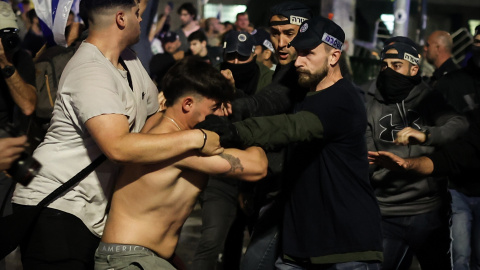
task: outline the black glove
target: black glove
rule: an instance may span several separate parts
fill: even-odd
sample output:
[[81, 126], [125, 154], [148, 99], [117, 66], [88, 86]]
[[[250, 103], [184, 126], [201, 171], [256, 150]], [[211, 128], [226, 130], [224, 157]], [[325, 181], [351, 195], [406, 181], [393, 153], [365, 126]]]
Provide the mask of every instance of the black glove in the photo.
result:
[[205, 120], [197, 124], [194, 128], [203, 129], [215, 132], [220, 136], [220, 142], [222, 147], [229, 148], [243, 148], [243, 142], [238, 133], [237, 129], [230, 121], [227, 117], [222, 117], [211, 114], [211, 115], [206, 116]]

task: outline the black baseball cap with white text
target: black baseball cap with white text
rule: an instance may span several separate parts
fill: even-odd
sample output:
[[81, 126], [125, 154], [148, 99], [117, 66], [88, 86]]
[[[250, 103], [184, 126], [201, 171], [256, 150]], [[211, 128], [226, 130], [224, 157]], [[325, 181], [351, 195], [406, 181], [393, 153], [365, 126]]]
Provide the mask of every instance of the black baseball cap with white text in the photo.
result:
[[307, 21], [303, 22], [296, 37], [290, 42], [289, 46], [293, 46], [297, 51], [306, 50], [315, 48], [322, 43], [324, 43], [336, 49], [341, 50], [345, 39], [345, 34], [342, 28], [335, 23], [331, 20], [321, 16], [317, 16]]
[[270, 18], [275, 15], [280, 15], [287, 18], [287, 20], [281, 21], [276, 21], [270, 22], [270, 26], [277, 25], [281, 25], [290, 24], [299, 25], [303, 22], [312, 18], [313, 16], [311, 9], [307, 6], [301, 3], [297, 2], [290, 1], [286, 1], [281, 3], [274, 6], [270, 9]]

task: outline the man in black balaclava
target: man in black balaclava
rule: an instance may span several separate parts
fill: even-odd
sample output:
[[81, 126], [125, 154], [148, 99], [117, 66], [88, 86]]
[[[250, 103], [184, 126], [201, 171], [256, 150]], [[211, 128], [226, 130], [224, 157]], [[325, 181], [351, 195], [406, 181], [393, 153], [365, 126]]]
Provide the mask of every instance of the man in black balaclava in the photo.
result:
[[[382, 67], [377, 79], [375, 96], [367, 105], [368, 124], [366, 135], [369, 152], [390, 151], [403, 158], [420, 156], [432, 153], [437, 147], [454, 140], [464, 133], [468, 126], [466, 119], [449, 106], [439, 92], [435, 91], [422, 81], [419, 75], [419, 60], [417, 48], [401, 41], [385, 46], [381, 53]], [[410, 264], [413, 254], [417, 257], [422, 269], [451, 269], [450, 238], [450, 202], [446, 177], [419, 176], [391, 171], [387, 168], [371, 166], [370, 177], [381, 210], [384, 256], [383, 269], [404, 269], [401, 267]]]
[[228, 69], [232, 74], [234, 83], [237, 90], [240, 89], [247, 95], [253, 95], [256, 91], [260, 76], [260, 70], [256, 62], [256, 57], [254, 53], [255, 45], [254, 39], [248, 32], [232, 31], [226, 35], [224, 46], [224, 60], [220, 65], [220, 69], [224, 72], [228, 72]]

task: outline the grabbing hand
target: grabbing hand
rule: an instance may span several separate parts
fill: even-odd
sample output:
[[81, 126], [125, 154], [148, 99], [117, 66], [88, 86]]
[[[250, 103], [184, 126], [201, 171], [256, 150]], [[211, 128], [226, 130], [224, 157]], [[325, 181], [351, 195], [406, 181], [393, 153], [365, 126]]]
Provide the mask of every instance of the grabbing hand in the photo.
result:
[[406, 127], [397, 133], [397, 137], [394, 142], [397, 145], [411, 145], [420, 144], [424, 143], [427, 139], [426, 135], [424, 132], [414, 129], [410, 127]]
[[229, 69], [224, 69], [226, 70], [221, 70], [221, 74], [227, 79], [232, 86], [235, 86], [235, 82], [232, 71]]
[[25, 145], [27, 141], [27, 136], [19, 136], [21, 137], [9, 138], [0, 138], [0, 171], [9, 169], [11, 165], [15, 160], [19, 158], [21, 154], [25, 149]]
[[214, 132], [209, 131], [204, 129], [200, 129], [202, 132], [203, 137], [204, 135], [204, 143], [202, 147], [201, 149], [200, 147], [200, 152], [205, 155], [211, 156], [212, 155], [217, 155], [223, 153], [224, 149], [221, 145], [220, 143], [220, 139], [219, 135]]
[[206, 116], [205, 120], [197, 124], [194, 128], [197, 128], [212, 131], [216, 133], [220, 136], [220, 144], [224, 147], [229, 148], [233, 147], [238, 148], [243, 148], [243, 142], [238, 134], [236, 127], [229, 121], [227, 117], [222, 117], [211, 114], [213, 115]]

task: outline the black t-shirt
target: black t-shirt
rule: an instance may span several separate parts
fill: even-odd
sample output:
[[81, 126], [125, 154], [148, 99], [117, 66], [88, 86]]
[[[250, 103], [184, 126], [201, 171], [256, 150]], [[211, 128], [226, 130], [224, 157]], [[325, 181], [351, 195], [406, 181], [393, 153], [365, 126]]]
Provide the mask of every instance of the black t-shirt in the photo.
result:
[[[30, 55], [27, 51], [20, 49], [15, 52], [13, 56], [12, 63], [22, 78], [29, 84], [35, 86], [35, 70], [33, 61]], [[4, 77], [0, 75], [0, 127], [4, 127], [8, 121], [11, 123], [13, 121], [15, 104], [10, 94], [10, 92]]]
[[378, 251], [382, 251], [381, 218], [379, 208], [368, 178], [368, 165], [365, 135], [367, 121], [364, 103], [358, 92], [350, 82], [345, 79], [341, 79], [331, 87], [318, 92], [308, 93], [306, 98], [295, 107], [296, 111], [306, 110], [316, 114], [321, 121], [324, 128], [324, 139], [311, 142], [295, 144], [288, 148], [285, 179], [284, 178], [286, 204], [284, 213], [283, 248], [284, 253], [292, 257], [305, 258], [328, 256], [338, 254]]

